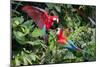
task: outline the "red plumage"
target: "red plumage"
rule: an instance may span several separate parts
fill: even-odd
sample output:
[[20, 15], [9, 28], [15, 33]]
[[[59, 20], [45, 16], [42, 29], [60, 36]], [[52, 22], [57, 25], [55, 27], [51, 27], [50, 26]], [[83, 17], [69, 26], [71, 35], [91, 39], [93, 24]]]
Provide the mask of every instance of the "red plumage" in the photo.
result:
[[46, 26], [46, 30], [48, 30], [51, 26], [53, 23], [55, 17], [57, 19], [59, 17], [55, 16], [49, 16], [47, 12], [44, 10], [37, 7], [27, 6], [23, 6], [22, 9], [25, 13], [27, 13], [28, 16], [31, 17], [41, 30], [44, 26], [45, 25]]
[[57, 38], [58, 43], [63, 45], [64, 44], [65, 44], [67, 40], [65, 36], [63, 36], [63, 30], [59, 28], [58, 27]]

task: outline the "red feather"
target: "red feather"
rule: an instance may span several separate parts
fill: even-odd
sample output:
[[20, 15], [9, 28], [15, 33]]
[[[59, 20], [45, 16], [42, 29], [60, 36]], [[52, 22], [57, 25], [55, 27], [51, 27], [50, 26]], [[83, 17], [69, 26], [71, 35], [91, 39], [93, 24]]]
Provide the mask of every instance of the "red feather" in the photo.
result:
[[29, 17], [31, 17], [41, 30], [45, 24], [46, 26], [46, 30], [48, 30], [51, 26], [53, 22], [53, 18], [59, 18], [56, 16], [49, 16], [47, 12], [44, 10], [37, 7], [28, 6], [24, 6], [23, 8], [22, 6], [22, 10], [26, 13], [27, 13]]
[[63, 36], [63, 30], [61, 29], [59, 29], [57, 35], [58, 40], [57, 40], [59, 44], [65, 44], [67, 40], [65, 36]]

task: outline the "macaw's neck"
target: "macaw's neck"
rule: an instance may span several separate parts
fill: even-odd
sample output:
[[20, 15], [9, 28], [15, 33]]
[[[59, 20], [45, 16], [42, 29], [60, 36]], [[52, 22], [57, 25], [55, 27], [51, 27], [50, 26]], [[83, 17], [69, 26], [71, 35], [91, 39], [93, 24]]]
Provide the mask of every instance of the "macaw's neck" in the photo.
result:
[[46, 25], [46, 31], [48, 31], [50, 29], [51, 25], [50, 23], [46, 23], [45, 27]]

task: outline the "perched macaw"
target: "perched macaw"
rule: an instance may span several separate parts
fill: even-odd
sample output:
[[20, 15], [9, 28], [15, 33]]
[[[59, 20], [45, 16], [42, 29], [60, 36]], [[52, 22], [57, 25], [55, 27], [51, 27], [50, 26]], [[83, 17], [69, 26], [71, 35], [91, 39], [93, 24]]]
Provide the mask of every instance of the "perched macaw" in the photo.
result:
[[68, 39], [67, 37], [63, 35], [63, 30], [60, 28], [58, 28], [57, 35], [57, 41], [59, 45], [60, 43], [63, 47], [64, 48], [65, 48], [76, 51], [79, 50], [81, 49], [79, 48], [78, 47], [74, 45], [73, 41], [69, 40]]
[[47, 30], [48, 32], [48, 28], [49, 30], [52, 25], [53, 25], [54, 21], [57, 21], [57, 24], [59, 22], [58, 17], [59, 16], [51, 16], [47, 14], [49, 13], [44, 10], [40, 8], [32, 6], [23, 6], [22, 8], [22, 12], [23, 10], [26, 14], [27, 12], [27, 15], [33, 19], [33, 20], [42, 31], [44, 34], [44, 36]]

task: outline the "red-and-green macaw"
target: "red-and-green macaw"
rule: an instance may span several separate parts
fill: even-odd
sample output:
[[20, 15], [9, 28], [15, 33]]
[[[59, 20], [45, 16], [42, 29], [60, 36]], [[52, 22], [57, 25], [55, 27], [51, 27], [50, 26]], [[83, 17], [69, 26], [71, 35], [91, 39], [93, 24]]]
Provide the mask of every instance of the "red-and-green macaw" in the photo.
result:
[[81, 49], [76, 46], [74, 44], [72, 40], [68, 40], [66, 36], [63, 35], [63, 30], [60, 28], [58, 28], [57, 35], [57, 40], [58, 44], [60, 44], [65, 48], [76, 51], [79, 50]]
[[23, 6], [22, 8], [22, 12], [23, 10], [26, 14], [27, 12], [27, 15], [33, 19], [33, 20], [42, 31], [44, 34], [45, 36], [46, 32], [47, 30], [48, 32], [48, 28], [49, 30], [52, 25], [53, 25], [54, 21], [57, 21], [57, 24], [59, 22], [58, 17], [59, 16], [51, 16], [47, 14], [49, 13], [44, 10], [40, 8], [32, 6]]

